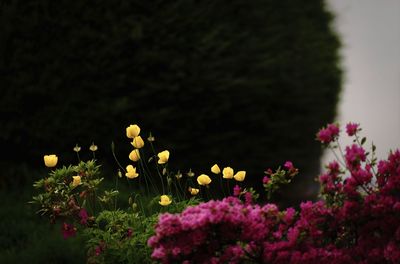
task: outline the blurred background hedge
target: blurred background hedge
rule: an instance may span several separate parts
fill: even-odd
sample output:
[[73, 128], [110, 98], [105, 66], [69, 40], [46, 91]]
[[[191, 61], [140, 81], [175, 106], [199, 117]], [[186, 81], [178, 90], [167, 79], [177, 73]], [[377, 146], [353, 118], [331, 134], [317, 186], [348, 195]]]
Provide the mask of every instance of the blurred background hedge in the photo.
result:
[[340, 43], [331, 28], [332, 17], [322, 0], [297, 1], [287, 0], [229, 0], [124, 1], [10, 0], [1, 2], [0, 40], [1, 104], [0, 116], [1, 120], [0, 140], [3, 153], [2, 166], [8, 169], [2, 175], [1, 184], [33, 182], [28, 171], [43, 166], [43, 154], [57, 153], [63, 165], [74, 161], [72, 149], [76, 143], [87, 149], [93, 140], [100, 148], [98, 156], [112, 168], [117, 168], [111, 159], [110, 144], [113, 140], [122, 162], [128, 163], [127, 153], [131, 147], [125, 136], [125, 127], [135, 122], [142, 127], [145, 136], [151, 131], [156, 138], [160, 150], [171, 149], [171, 165], [184, 171], [192, 168], [196, 173], [207, 172], [214, 163], [248, 171], [248, 181], [260, 183], [265, 169], [283, 164], [287, 160], [292, 160], [302, 171], [293, 186], [302, 190], [287, 194], [289, 200], [294, 195], [300, 199], [313, 197], [318, 190], [312, 179], [318, 174], [321, 148], [314, 138], [318, 128], [333, 120], [341, 84], [341, 71], [338, 65], [338, 50]]

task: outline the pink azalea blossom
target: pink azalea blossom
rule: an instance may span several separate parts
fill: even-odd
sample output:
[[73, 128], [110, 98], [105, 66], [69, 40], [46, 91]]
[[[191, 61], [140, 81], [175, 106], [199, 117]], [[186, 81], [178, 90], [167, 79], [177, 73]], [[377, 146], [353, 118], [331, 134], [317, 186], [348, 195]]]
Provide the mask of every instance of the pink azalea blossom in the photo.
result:
[[66, 239], [68, 238], [76, 235], [76, 228], [71, 224], [65, 223], [65, 221], [62, 225], [62, 230], [63, 238]]
[[359, 124], [353, 123], [348, 123], [346, 126], [346, 134], [347, 132], [348, 136], [352, 136], [356, 134], [359, 129]]

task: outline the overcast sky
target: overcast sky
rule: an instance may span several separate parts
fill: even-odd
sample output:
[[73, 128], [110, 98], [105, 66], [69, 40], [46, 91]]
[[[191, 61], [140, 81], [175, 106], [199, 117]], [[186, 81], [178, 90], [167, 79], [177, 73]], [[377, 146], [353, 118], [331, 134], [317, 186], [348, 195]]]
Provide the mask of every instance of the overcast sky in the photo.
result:
[[[378, 158], [386, 158], [390, 149], [400, 148], [400, 0], [327, 0], [328, 4], [336, 16], [335, 27], [343, 42], [342, 54], [342, 66], [345, 76], [337, 120], [342, 124], [352, 121], [361, 124], [365, 136], [374, 142], [377, 147]], [[323, 161], [331, 160], [334, 156], [328, 155]], [[345, 141], [346, 145], [351, 141]]]

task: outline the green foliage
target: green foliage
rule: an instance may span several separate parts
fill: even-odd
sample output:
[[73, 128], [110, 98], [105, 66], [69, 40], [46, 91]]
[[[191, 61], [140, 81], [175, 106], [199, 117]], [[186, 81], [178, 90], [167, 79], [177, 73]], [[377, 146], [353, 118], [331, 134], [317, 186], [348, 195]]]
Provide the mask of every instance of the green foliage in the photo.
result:
[[[172, 198], [172, 203], [167, 206], [160, 206], [160, 194], [150, 193], [148, 188], [128, 188], [115, 185], [116, 189], [107, 190], [101, 185], [103, 178], [100, 172], [100, 167], [94, 159], [85, 162], [81, 161], [78, 165], [63, 166], [50, 172], [48, 176], [35, 182], [34, 186], [40, 193], [34, 196], [32, 203], [39, 207], [38, 213], [49, 217], [51, 223], [62, 222], [62, 233], [65, 238], [82, 233], [85, 240], [88, 263], [151, 263], [151, 251], [146, 242], [154, 233], [154, 228], [159, 214], [164, 212], [177, 213], [182, 212], [186, 207], [198, 204], [200, 200], [193, 197], [189, 199], [181, 197]], [[149, 177], [148, 173], [141, 171], [139, 179], [128, 179], [124, 175], [130, 186], [130, 181], [140, 184], [140, 179]], [[163, 169], [163, 178], [173, 174], [167, 170], [166, 165], [162, 163]], [[120, 189], [124, 200], [129, 202], [120, 203]], [[143, 166], [143, 149], [139, 163]], [[115, 176], [116, 183], [121, 180], [119, 176]], [[129, 193], [129, 199], [122, 194]]]
[[271, 199], [272, 194], [280, 189], [283, 185], [287, 185], [288, 184], [292, 181], [293, 177], [297, 175], [298, 173], [298, 169], [294, 168], [290, 168], [289, 170], [283, 170], [279, 167], [275, 172], [273, 172], [269, 170], [266, 172], [266, 175], [263, 180], [264, 184], [263, 185], [267, 194], [267, 199]]
[[94, 226], [84, 230], [85, 234], [88, 238], [87, 242], [88, 252], [88, 263], [150, 263], [151, 250], [147, 245], [147, 240], [154, 232], [153, 227], [156, 223], [157, 219], [155, 215], [148, 218], [140, 217], [138, 213], [129, 213], [117, 210], [118, 211], [102, 211], [97, 218]]
[[[44, 178], [34, 183], [34, 187], [42, 191], [41, 193], [33, 197], [31, 203], [36, 204], [40, 206], [38, 213], [49, 216], [52, 221], [54, 221], [59, 217], [68, 217], [77, 214], [81, 205], [85, 208], [87, 203], [93, 214], [94, 207], [95, 205], [88, 204], [96, 198], [96, 192], [100, 183], [102, 182], [103, 178], [99, 177], [99, 167], [94, 160], [84, 162], [82, 161], [77, 165], [64, 166], [49, 173], [49, 177]], [[74, 177], [78, 177], [79, 181], [75, 185]]]
[[72, 240], [64, 240], [60, 234], [60, 225], [51, 225], [47, 222], [44, 222], [39, 216], [35, 215], [33, 209], [27, 202], [32, 192], [31, 186], [25, 188], [20, 186], [19, 192], [12, 192], [3, 189], [0, 193], [0, 208], [0, 263], [30, 263], [34, 264], [51, 263], [63, 264], [76, 263], [85, 263], [86, 255], [84, 249], [84, 245], [81, 235]]
[[[154, 234], [154, 227], [158, 220], [158, 213], [155, 211], [147, 216], [130, 210], [127, 212], [119, 210], [113, 211], [102, 211], [96, 219], [95, 225], [84, 230], [84, 235], [87, 239], [86, 245], [88, 249], [88, 263], [153, 263], [150, 257], [152, 252], [150, 248], [147, 244], [147, 240]], [[174, 203], [163, 211], [174, 213], [182, 212], [188, 206], [198, 204], [199, 200], [189, 199], [191, 200]]]
[[[338, 67], [338, 39], [329, 26], [333, 17], [326, 10], [323, 0], [298, 1], [286, 0], [262, 0], [250, 1], [236, 0], [122, 1], [10, 0], [2, 2], [0, 10], [0, 69], [2, 73], [0, 97], [2, 128], [0, 134], [0, 144], [5, 147], [8, 161], [18, 160], [12, 167], [20, 166], [20, 155], [24, 152], [24, 161], [30, 165], [40, 163], [43, 154], [56, 153], [68, 153], [77, 142], [96, 142], [99, 146], [99, 157], [110, 161], [109, 145], [112, 140], [123, 141], [119, 132], [132, 122], [137, 122], [153, 131], [156, 138], [162, 135], [164, 145], [175, 153], [174, 159], [178, 167], [184, 169], [188, 163], [196, 173], [214, 162], [245, 169], [255, 182], [261, 180], [259, 172], [282, 163], [284, 158], [292, 160], [309, 180], [318, 171], [321, 148], [313, 140], [315, 131], [323, 124], [333, 119], [341, 80], [341, 73]], [[65, 161], [72, 160], [72, 153], [59, 158]]]

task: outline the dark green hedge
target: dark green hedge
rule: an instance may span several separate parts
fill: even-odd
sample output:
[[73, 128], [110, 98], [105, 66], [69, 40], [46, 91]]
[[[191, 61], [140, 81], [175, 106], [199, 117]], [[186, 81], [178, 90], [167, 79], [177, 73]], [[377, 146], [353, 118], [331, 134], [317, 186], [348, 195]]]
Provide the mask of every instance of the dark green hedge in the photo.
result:
[[261, 180], [264, 169], [282, 164], [287, 159], [293, 160], [301, 168], [303, 179], [312, 179], [318, 171], [321, 149], [314, 139], [316, 129], [333, 119], [341, 83], [341, 74], [338, 64], [338, 39], [331, 29], [331, 16], [322, 0], [299, 1], [285, 0], [230, 0], [124, 1], [11, 0], [2, 2], [0, 27], [1, 123], [0, 142], [9, 159], [2, 161], [11, 166], [25, 163], [42, 165], [42, 153], [59, 153], [62, 162], [71, 162], [72, 146], [78, 143], [87, 147], [93, 140], [104, 150], [98, 154], [109, 160], [109, 145], [113, 139], [117, 144], [117, 148], [122, 154], [128, 146], [124, 133], [125, 127], [131, 123], [139, 123], [145, 130], [154, 132], [161, 147], [172, 150], [171, 162], [181, 168], [207, 169], [215, 162], [249, 171], [248, 178]]

